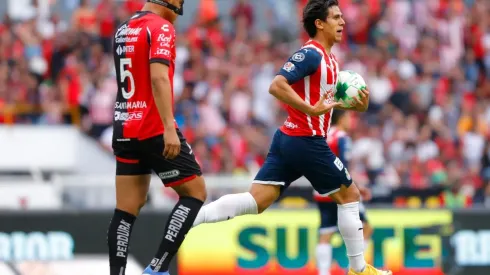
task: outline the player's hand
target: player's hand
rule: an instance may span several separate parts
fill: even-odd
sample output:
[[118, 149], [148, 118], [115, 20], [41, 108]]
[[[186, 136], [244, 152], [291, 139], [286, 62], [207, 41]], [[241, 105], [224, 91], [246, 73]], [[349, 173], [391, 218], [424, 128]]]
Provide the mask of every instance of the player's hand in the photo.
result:
[[359, 90], [359, 97], [355, 97], [354, 99], [356, 103], [354, 106], [355, 111], [364, 112], [368, 109], [369, 103], [369, 91], [367, 87], [365, 89]]
[[329, 112], [334, 108], [342, 105], [342, 103], [338, 102], [326, 103], [328, 96], [326, 92], [320, 99], [311, 109], [308, 114], [308, 115], [313, 116], [319, 116], [325, 114]]
[[179, 137], [178, 137], [176, 129], [172, 127], [173, 128], [167, 129], [165, 130], [164, 137], [164, 142], [165, 146], [163, 154], [164, 157], [168, 159], [173, 159], [179, 155], [181, 147], [181, 143]]
[[371, 200], [372, 196], [371, 192], [368, 188], [364, 187], [359, 187], [358, 185], [358, 188], [360, 192], [361, 196], [363, 200], [367, 201]]

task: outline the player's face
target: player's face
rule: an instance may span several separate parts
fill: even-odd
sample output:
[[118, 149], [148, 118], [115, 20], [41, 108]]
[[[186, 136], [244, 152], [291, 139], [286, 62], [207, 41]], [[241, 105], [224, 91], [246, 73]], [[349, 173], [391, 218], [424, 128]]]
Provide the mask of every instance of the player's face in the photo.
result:
[[336, 43], [341, 41], [342, 37], [342, 35], [345, 24], [342, 13], [340, 10], [339, 6], [333, 6], [329, 8], [326, 23], [327, 23], [323, 31], [325, 36], [328, 40], [333, 41]]
[[[168, 0], [168, 2], [178, 8], [182, 8], [183, 1], [181, 0]], [[173, 22], [178, 18], [178, 14], [177, 14], [174, 12], [173, 11], [171, 17], [172, 17], [170, 21]]]

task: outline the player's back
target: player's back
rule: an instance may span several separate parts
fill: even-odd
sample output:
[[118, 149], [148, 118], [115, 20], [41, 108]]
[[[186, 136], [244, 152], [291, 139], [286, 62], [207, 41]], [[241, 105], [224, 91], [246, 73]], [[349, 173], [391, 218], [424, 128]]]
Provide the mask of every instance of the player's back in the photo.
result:
[[170, 22], [153, 13], [144, 11], [135, 14], [130, 19], [119, 26], [114, 37], [114, 59], [118, 84], [118, 91], [115, 106], [113, 139], [119, 141], [134, 139], [142, 140], [162, 134], [165, 131], [153, 98], [150, 68], [151, 63], [157, 62], [169, 65], [169, 77], [171, 84], [173, 78], [175, 54], [175, 30]]
[[[315, 105], [324, 94], [328, 94], [328, 99], [329, 103], [333, 101], [334, 89], [338, 79], [339, 65], [333, 53], [327, 53], [321, 44], [311, 39], [298, 51], [291, 56], [280, 71], [279, 74], [285, 77], [290, 85], [301, 98], [311, 105]], [[332, 111], [326, 114], [316, 117], [310, 116], [290, 106], [286, 106], [287, 111], [289, 116], [280, 130], [289, 136], [320, 136], [325, 137], [329, 130]]]

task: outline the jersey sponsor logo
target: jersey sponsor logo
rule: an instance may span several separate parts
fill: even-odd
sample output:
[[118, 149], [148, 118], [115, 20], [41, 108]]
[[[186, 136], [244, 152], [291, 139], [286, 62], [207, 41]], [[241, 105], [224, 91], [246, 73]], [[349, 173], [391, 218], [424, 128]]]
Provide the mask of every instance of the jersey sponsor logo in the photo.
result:
[[116, 102], [115, 105], [115, 109], [120, 109], [124, 110], [129, 109], [138, 109], [147, 108], [147, 105], [145, 101], [137, 101], [135, 102]]
[[116, 43], [120, 43], [137, 42], [138, 40], [138, 36], [143, 28], [129, 28], [126, 23], [118, 29], [115, 35], [115, 41]]
[[302, 62], [305, 58], [305, 54], [304, 54], [300, 52], [297, 53], [296, 53], [292, 56], [292, 60], [298, 62]]
[[119, 44], [120, 43], [129, 43], [136, 42], [138, 41], [138, 37], [123, 37], [121, 38], [116, 38], [115, 43]]
[[140, 33], [142, 29], [143, 28], [137, 27], [139, 28], [129, 28], [126, 23], [118, 29], [115, 35], [116, 38], [123, 36], [138, 36]]
[[117, 121], [126, 121], [141, 120], [143, 117], [143, 112], [122, 112], [116, 111], [114, 116], [114, 120]]
[[289, 129], [295, 129], [299, 128], [299, 126], [289, 121], [285, 121], [284, 124], [285, 127]]
[[162, 49], [158, 48], [156, 52], [156, 55], [158, 55], [171, 56], [171, 52], [170, 51], [166, 49]]
[[180, 171], [175, 169], [170, 171], [160, 173], [158, 174], [159, 178], [163, 180], [163, 179], [167, 179], [176, 177], [180, 175]]
[[172, 38], [168, 36], [165, 36], [165, 34], [159, 34], [158, 39], [157, 37], [157, 42], [160, 42], [160, 47], [171, 47], [171, 44]]
[[124, 53], [133, 53], [134, 51], [134, 46], [132, 45], [127, 46], [123, 46], [119, 45], [116, 50], [116, 52], [119, 56], [120, 55]]
[[334, 162], [335, 166], [341, 171], [344, 167], [344, 166], [341, 160], [337, 157], [336, 158]]
[[169, 32], [170, 31], [169, 26], [168, 24], [164, 24], [161, 28], [161, 30], [163, 30], [165, 32]]
[[288, 72], [290, 72], [294, 70], [295, 69], [295, 65], [293, 63], [289, 62], [288, 62], [284, 64], [283, 69], [284, 70]]

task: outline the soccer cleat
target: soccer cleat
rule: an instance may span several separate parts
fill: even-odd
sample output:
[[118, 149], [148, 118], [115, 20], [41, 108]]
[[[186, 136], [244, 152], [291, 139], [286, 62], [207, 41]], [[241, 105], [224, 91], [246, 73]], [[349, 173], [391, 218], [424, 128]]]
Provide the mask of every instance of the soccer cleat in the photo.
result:
[[151, 267], [150, 265], [144, 270], [142, 275], [170, 275], [168, 271], [166, 272], [154, 272]]
[[379, 270], [368, 264], [365, 268], [363, 272], [355, 272], [354, 270], [350, 269], [348, 275], [390, 275], [394, 274], [390, 271], [387, 271]]

